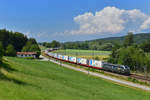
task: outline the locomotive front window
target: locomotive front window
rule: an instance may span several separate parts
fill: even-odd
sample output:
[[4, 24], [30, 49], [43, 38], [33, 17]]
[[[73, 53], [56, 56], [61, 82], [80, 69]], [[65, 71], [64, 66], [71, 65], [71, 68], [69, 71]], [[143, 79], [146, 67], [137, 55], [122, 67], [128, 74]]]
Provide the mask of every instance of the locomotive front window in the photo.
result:
[[119, 66], [113, 66], [113, 68], [117, 68]]
[[125, 66], [126, 69], [131, 69], [127, 66]]

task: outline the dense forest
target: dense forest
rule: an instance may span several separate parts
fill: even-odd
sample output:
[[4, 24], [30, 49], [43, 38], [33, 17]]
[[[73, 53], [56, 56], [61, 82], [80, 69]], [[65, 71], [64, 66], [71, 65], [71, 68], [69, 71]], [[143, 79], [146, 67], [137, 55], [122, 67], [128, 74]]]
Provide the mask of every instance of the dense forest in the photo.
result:
[[28, 51], [32, 51], [40, 53], [40, 48], [39, 48], [37, 43], [35, 39], [33, 38], [26, 38], [28, 37], [23, 34], [19, 32], [15, 32], [9, 31], [5, 29], [1, 29], [0, 32], [0, 62], [3, 55], [8, 56], [16, 56], [16, 52], [25, 51], [30, 52]]
[[0, 42], [2, 42], [2, 44], [5, 50], [6, 50], [6, 49], [9, 44], [13, 45], [16, 51], [21, 51], [23, 47], [26, 43], [28, 40], [28, 38], [23, 34], [22, 33], [9, 31], [5, 29], [1, 29], [3, 30], [0, 30]]

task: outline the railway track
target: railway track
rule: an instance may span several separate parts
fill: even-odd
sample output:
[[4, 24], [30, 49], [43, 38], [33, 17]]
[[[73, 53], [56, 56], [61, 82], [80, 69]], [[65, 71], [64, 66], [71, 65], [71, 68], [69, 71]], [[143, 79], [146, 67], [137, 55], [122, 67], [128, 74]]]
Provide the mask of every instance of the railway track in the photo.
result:
[[131, 74], [130, 77], [140, 80], [141, 80], [145, 81], [150, 82], [150, 77], [146, 76], [139, 75], [135, 74]]
[[[96, 73], [94, 72], [90, 72], [90, 75], [91, 75], [103, 78], [109, 80], [122, 84], [123, 84], [134, 87], [149, 91], [150, 91], [150, 88], [147, 86], [142, 85], [130, 82], [126, 81], [121, 79], [121, 80], [118, 78], [114, 78], [110, 76], [105, 75]], [[62, 65], [61, 66], [71, 69], [78, 71], [80, 71], [84, 73], [89, 74], [89, 72], [86, 70], [78, 68], [75, 67], [67, 64], [62, 64], [64, 63], [61, 64], [61, 62], [59, 62], [53, 59], [49, 59], [48, 61], [55, 62], [53, 63], [60, 64]], [[123, 77], [127, 77], [129, 76], [125, 76]], [[122, 74], [121, 76], [123, 76]]]
[[126, 78], [129, 77], [134, 78], [134, 79], [146, 82], [150, 83], [150, 76], [139, 75], [135, 74], [131, 74], [128, 76], [116, 73], [104, 71], [106, 73], [107, 73], [111, 75], [117, 76], [126, 77]]
[[[127, 77], [136, 78], [134, 79], [138, 80], [150, 83], [150, 77], [139, 75], [135, 74], [131, 74], [128, 76], [116, 73], [105, 71], [104, 72], [111, 75], [116, 76], [126, 77], [127, 79]], [[52, 58], [47, 55], [43, 54], [46, 56], [48, 56], [50, 58]], [[54, 59], [54, 58], [53, 57], [53, 59]]]

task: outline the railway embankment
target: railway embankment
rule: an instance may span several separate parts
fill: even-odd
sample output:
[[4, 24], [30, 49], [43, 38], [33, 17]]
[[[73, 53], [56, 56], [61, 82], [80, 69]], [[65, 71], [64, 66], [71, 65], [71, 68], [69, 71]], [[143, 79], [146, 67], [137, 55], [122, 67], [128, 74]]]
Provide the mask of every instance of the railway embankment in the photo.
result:
[[82, 72], [86, 74], [98, 77], [108, 80], [109, 80], [118, 84], [126, 85], [126, 86], [138, 88], [143, 90], [150, 91], [150, 87], [144, 85], [138, 84], [124, 80], [116, 78], [109, 76], [104, 75], [99, 73], [89, 71], [79, 68], [74, 67], [70, 65], [62, 63], [53, 59], [50, 59], [46, 57], [42, 56], [40, 56], [46, 60], [44, 61], [50, 61], [54, 63], [58, 64], [64, 67], [78, 71]]

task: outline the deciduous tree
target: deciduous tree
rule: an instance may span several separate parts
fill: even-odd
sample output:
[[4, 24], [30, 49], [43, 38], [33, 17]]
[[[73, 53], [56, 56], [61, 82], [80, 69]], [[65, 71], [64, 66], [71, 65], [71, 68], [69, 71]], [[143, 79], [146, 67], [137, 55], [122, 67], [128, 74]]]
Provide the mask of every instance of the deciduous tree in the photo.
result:
[[11, 44], [9, 44], [6, 49], [6, 56], [16, 56], [16, 51], [13, 45]]
[[0, 41], [0, 64], [2, 62], [2, 58], [4, 54], [4, 51], [2, 43]]

